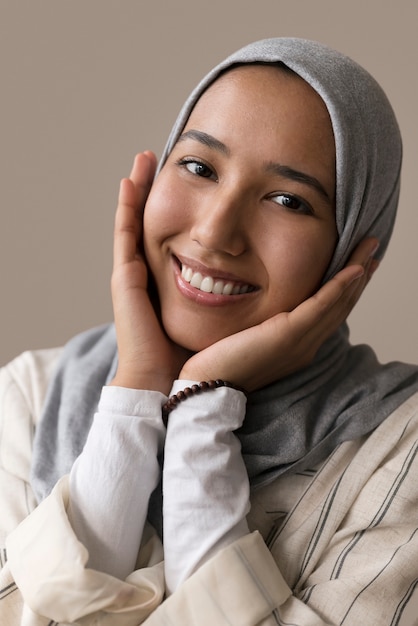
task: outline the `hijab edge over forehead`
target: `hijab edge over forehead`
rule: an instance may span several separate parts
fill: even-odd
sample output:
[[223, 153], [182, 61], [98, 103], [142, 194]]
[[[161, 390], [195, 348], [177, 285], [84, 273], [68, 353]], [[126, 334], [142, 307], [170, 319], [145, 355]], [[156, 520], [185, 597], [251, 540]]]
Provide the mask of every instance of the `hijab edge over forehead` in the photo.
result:
[[180, 135], [197, 101], [207, 88], [225, 71], [239, 64], [262, 63], [282, 63], [302, 78], [320, 95], [326, 106], [330, 116], [336, 144], [336, 219], [339, 238], [335, 253], [325, 276], [327, 280], [344, 266], [356, 245], [366, 236], [376, 236], [380, 243], [378, 257], [382, 258], [391, 237], [399, 199], [402, 147], [399, 129], [393, 110], [384, 92], [372, 76], [352, 59], [318, 42], [296, 38], [274, 38], [254, 42], [234, 53], [221, 62], [206, 75], [192, 92], [182, 108], [169, 136], [160, 161], [159, 168], [163, 166]]

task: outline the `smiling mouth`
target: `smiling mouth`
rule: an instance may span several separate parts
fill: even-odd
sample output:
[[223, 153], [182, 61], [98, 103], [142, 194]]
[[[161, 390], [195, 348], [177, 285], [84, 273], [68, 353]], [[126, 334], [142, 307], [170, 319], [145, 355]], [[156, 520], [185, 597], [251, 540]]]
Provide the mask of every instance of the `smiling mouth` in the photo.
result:
[[193, 287], [205, 293], [212, 293], [218, 295], [236, 295], [249, 293], [254, 291], [257, 289], [253, 285], [216, 278], [206, 275], [205, 277], [202, 273], [194, 271], [194, 270], [186, 265], [182, 264], [181, 267], [181, 275], [183, 279]]

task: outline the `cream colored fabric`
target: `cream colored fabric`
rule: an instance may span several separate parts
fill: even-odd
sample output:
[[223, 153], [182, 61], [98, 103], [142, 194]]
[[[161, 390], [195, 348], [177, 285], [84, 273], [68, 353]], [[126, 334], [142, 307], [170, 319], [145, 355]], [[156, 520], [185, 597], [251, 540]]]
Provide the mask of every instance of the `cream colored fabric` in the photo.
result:
[[0, 515], [0, 546], [4, 546], [5, 537], [35, 506], [36, 502], [29, 484], [30, 463], [34, 428], [40, 417], [48, 381], [55, 366], [61, 349], [25, 352], [0, 370], [0, 492], [1, 496]]
[[[271, 626], [275, 624], [306, 626], [333, 624], [374, 626], [418, 624], [418, 610], [408, 619], [408, 602], [418, 579], [418, 396], [413, 397], [395, 412], [368, 438], [343, 444], [321, 466], [303, 474], [281, 478], [253, 495], [249, 526], [253, 532], [221, 551], [194, 574], [169, 598], [163, 603], [162, 546], [149, 526], [143, 539], [136, 570], [124, 581], [84, 567], [88, 553], [72, 532], [65, 511], [68, 496], [67, 479], [63, 477], [49, 498], [28, 517], [35, 504], [28, 482], [33, 424], [38, 418], [47, 379], [58, 355], [58, 350], [23, 355], [0, 372], [0, 531], [2, 539], [27, 517], [8, 540], [15, 580], [11, 577], [9, 564], [5, 564], [0, 573], [0, 625], [11, 626], [53, 626], [55, 620], [62, 624], [125, 626], [137, 624], [179, 626]], [[2, 563], [6, 557], [2, 540], [0, 551]]]

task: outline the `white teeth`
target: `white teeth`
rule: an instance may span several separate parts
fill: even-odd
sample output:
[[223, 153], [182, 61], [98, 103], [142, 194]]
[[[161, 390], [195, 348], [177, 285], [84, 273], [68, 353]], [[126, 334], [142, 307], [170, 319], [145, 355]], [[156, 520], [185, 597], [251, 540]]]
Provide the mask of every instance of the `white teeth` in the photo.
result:
[[212, 292], [215, 294], [222, 294], [224, 286], [224, 285], [223, 281], [217, 280], [219, 281], [216, 281], [213, 287]]
[[214, 282], [212, 278], [210, 277], [206, 277], [201, 281], [200, 290], [201, 290], [208, 293], [211, 293], [214, 286]]
[[203, 276], [199, 273], [195, 273], [194, 275], [193, 273], [191, 280], [190, 279], [190, 284], [194, 287], [200, 289], [201, 284], [203, 279]]
[[182, 265], [181, 274], [184, 280], [189, 283], [194, 287], [204, 292], [225, 295], [234, 295], [247, 293], [250, 289], [249, 285], [241, 285], [230, 282], [225, 282], [221, 280], [215, 280], [209, 276], [204, 276], [199, 272], [195, 272], [189, 267]]

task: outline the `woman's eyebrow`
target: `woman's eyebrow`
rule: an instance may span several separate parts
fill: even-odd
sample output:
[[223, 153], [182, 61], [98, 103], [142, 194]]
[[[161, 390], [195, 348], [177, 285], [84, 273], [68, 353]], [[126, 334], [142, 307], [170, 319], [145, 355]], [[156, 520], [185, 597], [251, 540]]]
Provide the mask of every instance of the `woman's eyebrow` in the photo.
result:
[[208, 147], [219, 151], [228, 156], [230, 155], [230, 150], [225, 144], [214, 137], [204, 132], [197, 130], [191, 129], [182, 134], [179, 138], [178, 143], [187, 139], [192, 139], [197, 141]]
[[318, 179], [308, 174], [292, 168], [288, 166], [272, 162], [268, 162], [265, 167], [268, 172], [311, 186], [319, 192], [329, 203], [333, 202], [323, 185], [322, 185]]

